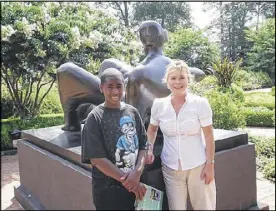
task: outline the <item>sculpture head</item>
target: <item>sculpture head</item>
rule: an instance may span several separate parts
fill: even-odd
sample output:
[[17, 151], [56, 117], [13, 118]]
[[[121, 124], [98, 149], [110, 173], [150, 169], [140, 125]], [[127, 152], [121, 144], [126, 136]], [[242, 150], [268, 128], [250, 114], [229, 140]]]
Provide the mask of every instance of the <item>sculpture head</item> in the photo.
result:
[[157, 49], [163, 46], [163, 45], [168, 39], [168, 34], [167, 30], [163, 29], [163, 28], [158, 22], [149, 20], [150, 21], [144, 21], [139, 28], [139, 34], [141, 42], [142, 42], [145, 47], [146, 48]]

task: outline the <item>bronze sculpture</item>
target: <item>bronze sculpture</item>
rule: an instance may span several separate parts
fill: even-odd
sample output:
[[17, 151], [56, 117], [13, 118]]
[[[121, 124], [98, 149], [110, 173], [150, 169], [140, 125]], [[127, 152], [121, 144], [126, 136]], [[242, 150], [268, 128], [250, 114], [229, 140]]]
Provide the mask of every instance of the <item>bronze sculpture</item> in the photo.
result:
[[[134, 106], [138, 109], [146, 126], [150, 116], [150, 110], [153, 100], [157, 97], [165, 97], [170, 93], [166, 85], [162, 83], [162, 79], [165, 73], [165, 68], [171, 61], [171, 59], [165, 56], [162, 49], [164, 43], [167, 41], [168, 37], [167, 31], [158, 23], [154, 21], [144, 21], [139, 28], [139, 33], [140, 39], [143, 44], [146, 57], [137, 67], [132, 67], [116, 59], [107, 59], [102, 62], [99, 72], [99, 76], [106, 68], [113, 67], [119, 70], [123, 73], [126, 83], [126, 91], [124, 101]], [[61, 129], [69, 131], [79, 131], [81, 128], [80, 123], [94, 107], [104, 101], [103, 95], [100, 92], [99, 86], [100, 82], [99, 78], [72, 63], [65, 63], [58, 68], [57, 75], [60, 99], [63, 107], [65, 119], [65, 126]], [[191, 68], [190, 72], [195, 75], [196, 82], [200, 80], [205, 76], [204, 72], [196, 68]]]

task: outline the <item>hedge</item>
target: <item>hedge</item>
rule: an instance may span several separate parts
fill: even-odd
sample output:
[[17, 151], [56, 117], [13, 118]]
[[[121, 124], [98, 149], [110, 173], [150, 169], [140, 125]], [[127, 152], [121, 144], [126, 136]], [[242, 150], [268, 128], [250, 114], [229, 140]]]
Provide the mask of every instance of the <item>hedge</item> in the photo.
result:
[[275, 98], [271, 93], [257, 92], [253, 92], [251, 93], [245, 93], [245, 106], [248, 107], [265, 107], [271, 110], [273, 110], [275, 107]]
[[243, 113], [245, 116], [246, 125], [249, 126], [261, 126], [272, 127], [274, 126], [274, 122], [273, 119], [275, 115], [275, 110], [270, 110], [264, 107], [246, 107], [243, 109]]
[[275, 137], [267, 137], [253, 136], [249, 135], [249, 141], [255, 144], [255, 150], [257, 158], [256, 160], [257, 164], [257, 166], [263, 173], [265, 178], [275, 181]]
[[1, 119], [1, 150], [5, 150], [12, 149], [12, 142], [9, 133], [16, 129], [22, 130], [33, 129], [49, 127], [64, 124], [64, 114], [62, 113], [60, 114], [48, 114], [39, 116], [39, 117], [28, 120], [20, 120], [19, 118], [7, 119]]
[[238, 86], [242, 87], [243, 90], [252, 90], [260, 88], [270, 87], [274, 84], [273, 83], [271, 79], [267, 73], [261, 72], [257, 72], [246, 70], [239, 70], [237, 73], [235, 82]]

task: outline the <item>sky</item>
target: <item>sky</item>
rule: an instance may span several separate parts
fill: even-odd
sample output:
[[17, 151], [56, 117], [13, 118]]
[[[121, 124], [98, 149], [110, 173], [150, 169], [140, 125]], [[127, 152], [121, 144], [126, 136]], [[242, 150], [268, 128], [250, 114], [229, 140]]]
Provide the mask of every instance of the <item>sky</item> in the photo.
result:
[[201, 29], [202, 29], [210, 23], [212, 19], [212, 15], [211, 12], [204, 12], [202, 11], [203, 7], [203, 2], [189, 2], [189, 3], [191, 7], [192, 13], [191, 11], [192, 19], [193, 23]]

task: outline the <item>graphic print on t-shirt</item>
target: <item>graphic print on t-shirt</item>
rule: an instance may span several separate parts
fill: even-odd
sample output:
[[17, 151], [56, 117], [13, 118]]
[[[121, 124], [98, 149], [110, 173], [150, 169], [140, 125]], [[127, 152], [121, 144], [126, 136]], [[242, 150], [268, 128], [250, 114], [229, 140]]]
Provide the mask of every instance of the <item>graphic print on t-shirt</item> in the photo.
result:
[[123, 134], [118, 140], [116, 146], [115, 159], [116, 157], [116, 166], [125, 172], [128, 172], [134, 169], [137, 157], [138, 151], [138, 138], [136, 132], [135, 123], [133, 119], [129, 116], [123, 116], [120, 120], [120, 129]]

